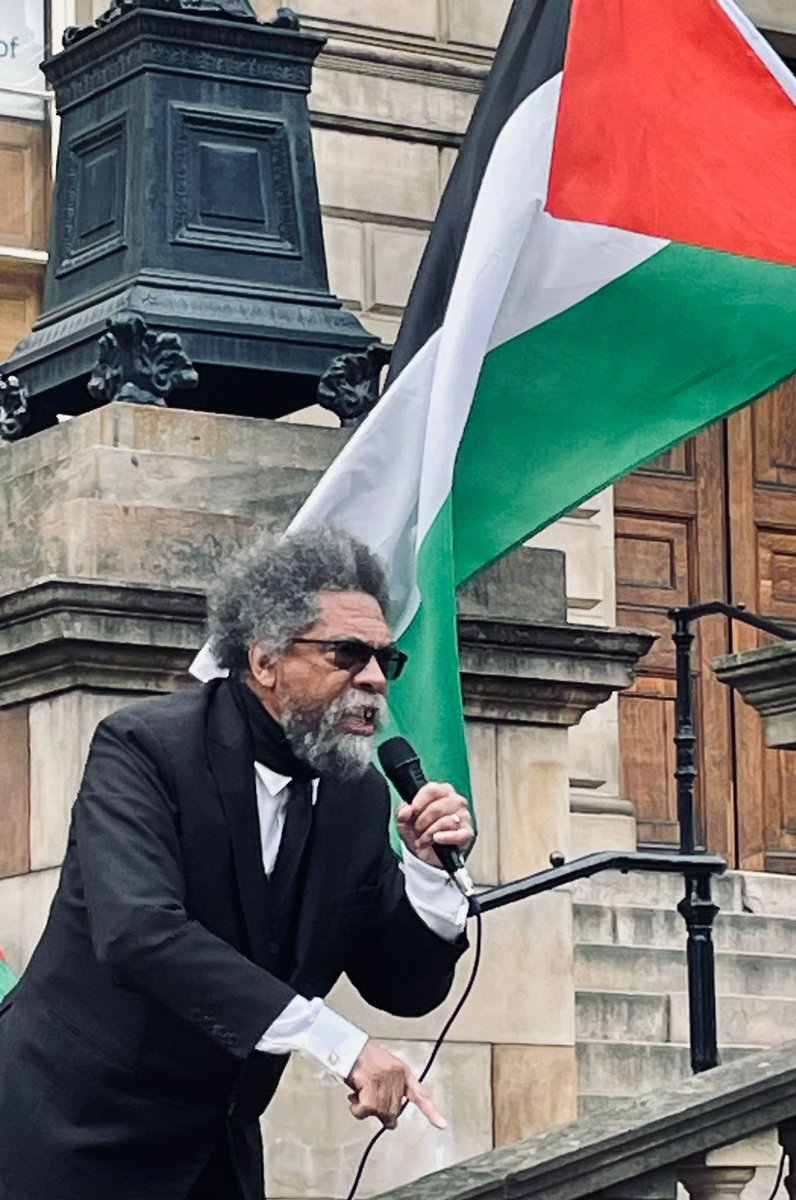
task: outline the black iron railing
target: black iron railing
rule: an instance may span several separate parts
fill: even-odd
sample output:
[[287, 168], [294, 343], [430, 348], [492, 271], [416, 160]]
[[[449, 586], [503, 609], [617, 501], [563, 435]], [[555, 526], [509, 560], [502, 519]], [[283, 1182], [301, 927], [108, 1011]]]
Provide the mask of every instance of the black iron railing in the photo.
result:
[[677, 907], [686, 924], [691, 1066], [696, 1074], [718, 1065], [714, 950], [712, 932], [719, 909], [711, 895], [711, 878], [726, 871], [726, 860], [698, 846], [694, 806], [694, 791], [697, 774], [691, 663], [694, 621], [704, 616], [722, 614], [787, 640], [796, 639], [796, 632], [745, 610], [744, 606], [714, 602], [672, 609], [666, 614], [673, 621], [677, 679], [676, 707], [677, 797], [680, 847], [677, 851], [599, 852], [566, 862], [558, 852], [551, 855], [551, 868], [481, 893], [477, 900], [482, 911], [488, 911], [607, 870], [676, 873], [684, 875], [685, 895]]

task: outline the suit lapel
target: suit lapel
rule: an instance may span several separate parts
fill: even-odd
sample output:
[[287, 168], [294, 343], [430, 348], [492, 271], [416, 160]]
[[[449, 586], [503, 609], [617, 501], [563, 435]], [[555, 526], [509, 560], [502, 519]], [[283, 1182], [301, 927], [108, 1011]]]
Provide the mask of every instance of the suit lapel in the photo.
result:
[[266, 965], [271, 955], [271, 937], [268, 883], [263, 870], [254, 776], [253, 757], [248, 731], [228, 690], [222, 682], [216, 686], [208, 708], [208, 750], [211, 768], [219, 793], [231, 840], [238, 892], [252, 957], [259, 965]]

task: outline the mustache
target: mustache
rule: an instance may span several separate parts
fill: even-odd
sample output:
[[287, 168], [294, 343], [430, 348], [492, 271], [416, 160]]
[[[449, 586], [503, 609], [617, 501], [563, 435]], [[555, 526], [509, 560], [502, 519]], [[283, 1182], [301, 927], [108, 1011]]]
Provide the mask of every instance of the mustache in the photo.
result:
[[387, 702], [385, 697], [378, 693], [366, 692], [357, 688], [353, 693], [349, 693], [340, 702], [340, 710], [335, 715], [340, 718], [353, 717], [364, 717], [371, 715], [377, 725], [383, 721], [387, 713]]

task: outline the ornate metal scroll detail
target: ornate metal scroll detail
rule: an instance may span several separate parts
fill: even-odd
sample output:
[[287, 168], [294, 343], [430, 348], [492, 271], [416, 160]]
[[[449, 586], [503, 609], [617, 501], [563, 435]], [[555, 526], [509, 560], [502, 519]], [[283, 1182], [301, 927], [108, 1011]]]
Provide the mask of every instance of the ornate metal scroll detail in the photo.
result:
[[13, 441], [22, 437], [31, 420], [29, 405], [30, 396], [27, 390], [14, 375], [4, 376], [0, 375], [0, 435], [4, 440]]
[[203, 15], [267, 25], [276, 28], [296, 31], [300, 29], [299, 17], [292, 9], [285, 7], [278, 8], [276, 17], [268, 22], [261, 22], [249, 0], [112, 0], [109, 8], [96, 19], [94, 25], [79, 27], [70, 25], [63, 34], [63, 47], [68, 48], [98, 28], [102, 28], [133, 10], [142, 8], [189, 15]]
[[332, 360], [319, 382], [317, 393], [318, 403], [338, 416], [343, 427], [356, 427], [375, 406], [379, 398], [379, 378], [381, 370], [389, 362], [392, 352], [390, 348], [381, 343], [375, 343], [362, 352], [341, 354]]
[[137, 313], [122, 313], [107, 321], [107, 331], [99, 338], [97, 362], [87, 386], [91, 397], [102, 402], [123, 401], [164, 406], [173, 388], [188, 389], [198, 386], [198, 375], [183, 348], [181, 338], [174, 333], [156, 333]]

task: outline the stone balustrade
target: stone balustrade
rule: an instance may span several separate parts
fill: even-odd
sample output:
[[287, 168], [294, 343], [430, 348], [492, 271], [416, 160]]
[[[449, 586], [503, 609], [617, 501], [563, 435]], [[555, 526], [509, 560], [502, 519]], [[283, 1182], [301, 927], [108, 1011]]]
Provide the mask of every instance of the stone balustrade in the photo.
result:
[[[557, 1129], [491, 1151], [381, 1195], [378, 1200], [676, 1200], [727, 1200], [731, 1197], [766, 1200], [772, 1195], [781, 1155], [796, 1156], [796, 1042], [761, 1051], [692, 1078], [674, 1088], [623, 1101]], [[787, 1175], [775, 1192], [777, 1199], [796, 1196], [796, 1174]]]

